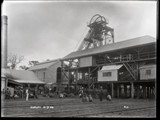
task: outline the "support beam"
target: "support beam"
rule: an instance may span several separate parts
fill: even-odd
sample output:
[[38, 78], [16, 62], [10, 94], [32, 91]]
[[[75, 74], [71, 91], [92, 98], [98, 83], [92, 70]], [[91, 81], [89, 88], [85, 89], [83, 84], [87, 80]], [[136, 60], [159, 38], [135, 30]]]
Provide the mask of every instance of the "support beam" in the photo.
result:
[[90, 86], [90, 68], [88, 68], [88, 89]]
[[70, 90], [71, 80], [71, 69], [70, 69], [72, 65], [72, 60], [69, 60], [69, 65], [68, 72], [69, 72], [68, 76], [69, 74], [68, 79], [69, 79], [68, 86], [68, 90], [70, 94]]
[[131, 82], [131, 98], [134, 98], [134, 91], [135, 93], [134, 88], [134, 84], [135, 83]]
[[117, 98], [119, 98], [119, 84], [117, 84]]
[[112, 93], [111, 94], [113, 99], [114, 95], [114, 83], [111, 84], [112, 89]]
[[62, 75], [64, 67], [63, 62], [62, 60], [61, 62], [61, 78], [60, 85], [62, 83], [63, 79], [63, 73]]
[[77, 84], [78, 76], [78, 69], [76, 69], [76, 82]]
[[138, 61], [136, 65], [137, 65], [136, 68], [137, 66], [136, 70], [137, 69], [136, 75], [137, 73], [136, 78], [138, 81], [139, 79], [139, 64]]

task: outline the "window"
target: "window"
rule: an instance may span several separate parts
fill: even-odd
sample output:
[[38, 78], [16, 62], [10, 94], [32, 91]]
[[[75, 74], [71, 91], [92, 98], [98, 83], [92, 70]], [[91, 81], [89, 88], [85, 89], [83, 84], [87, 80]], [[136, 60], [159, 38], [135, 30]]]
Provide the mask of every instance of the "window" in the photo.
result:
[[151, 75], [151, 70], [146, 70], [146, 75]]
[[111, 76], [111, 72], [103, 72], [103, 77], [110, 77]]

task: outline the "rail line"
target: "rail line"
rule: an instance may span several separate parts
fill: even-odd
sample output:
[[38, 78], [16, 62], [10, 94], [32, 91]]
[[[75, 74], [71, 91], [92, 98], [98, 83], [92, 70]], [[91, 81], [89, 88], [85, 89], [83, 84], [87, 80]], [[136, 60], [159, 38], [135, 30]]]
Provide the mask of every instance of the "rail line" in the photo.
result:
[[[20, 100], [21, 104], [19, 104], [19, 101], [10, 101], [8, 102], [7, 100], [7, 103], [5, 102], [0, 103], [2, 104], [1, 108], [3, 109], [4, 108], [22, 107], [28, 107], [32, 105], [36, 105], [34, 106], [41, 104], [42, 106], [45, 105], [50, 105], [50, 104], [55, 106], [62, 105], [66, 105], [66, 103], [69, 105], [75, 104], [77, 103], [82, 104], [80, 103], [84, 104], [85, 103], [80, 100], [82, 99], [72, 99], [74, 100], [68, 99], [62, 99], [50, 100], [46, 101], [46, 99], [44, 100], [40, 100], [36, 101], [38, 100], [26, 101], [21, 101]], [[96, 104], [96, 102], [94, 102], [96, 99], [92, 102]], [[17, 103], [12, 103], [15, 102]], [[45, 100], [45, 104], [44, 102]], [[98, 102], [98, 99], [97, 100]], [[56, 101], [57, 100], [59, 101]], [[63, 101], [64, 100], [66, 101]], [[24, 103], [26, 104], [23, 104]]]
[[[151, 106], [149, 107], [144, 107], [131, 109], [119, 110], [109, 111], [105, 112], [101, 112], [94, 114], [96, 113], [92, 114], [93, 113], [82, 115], [84, 114], [80, 115], [77, 115], [77, 117], [84, 117], [87, 116], [85, 117], [90, 116], [92, 115], [92, 116], [104, 114], [112, 113], [116, 113], [119, 112], [117, 113], [121, 112], [125, 112], [128, 111], [126, 112], [131, 111], [139, 111], [149, 109], [154, 108], [156, 107]], [[105, 114], [105, 116], [106, 116], [106, 115]], [[75, 115], [75, 117], [76, 117], [76, 116]], [[123, 116], [122, 115], [122, 117], [123, 117]]]
[[[36, 113], [32, 113], [18, 114], [14, 114], [6, 115], [6, 117], [26, 117], [24, 116], [31, 117], [80, 117], [92, 115], [99, 114], [109, 113], [120, 112], [129, 111], [145, 109], [151, 108], [155, 108], [155, 106], [147, 106], [147, 108], [144, 104], [143, 107], [136, 107], [140, 105], [132, 106], [130, 107], [132, 108], [126, 109], [122, 108], [116, 105], [117, 106], [113, 106], [113, 104], [104, 105], [103, 107], [98, 104], [93, 106], [92, 107], [92, 109], [87, 108], [91, 106], [92, 105], [94, 104], [91, 104], [82, 109], [74, 109], [75, 106], [77, 106], [73, 104], [70, 108], [72, 110], [58, 110], [58, 108], [53, 111]], [[88, 111], [88, 113], [84, 113], [84, 111]], [[107, 108], [107, 106], [109, 108], [109, 112]], [[67, 106], [66, 104], [65, 107]], [[80, 104], [79, 106], [81, 106]]]

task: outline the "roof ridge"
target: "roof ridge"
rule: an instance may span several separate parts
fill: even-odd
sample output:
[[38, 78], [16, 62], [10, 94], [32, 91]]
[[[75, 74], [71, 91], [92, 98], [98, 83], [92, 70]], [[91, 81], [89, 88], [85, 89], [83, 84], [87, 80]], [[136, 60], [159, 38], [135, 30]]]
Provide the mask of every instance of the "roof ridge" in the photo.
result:
[[53, 62], [60, 60], [60, 58], [56, 59], [48, 61], [41, 62], [34, 65], [34, 66], [43, 64]]
[[115, 43], [123, 42], [128, 41], [134, 39], [145, 37], [150, 37], [155, 39], [155, 38], [149, 35], [142, 35], [144, 36], [134, 37], [136, 38], [131, 38], [123, 40], [116, 42]]
[[[116, 50], [118, 49], [122, 49], [122, 48], [118, 46], [118, 48], [114, 48], [113, 50], [113, 47], [117, 47], [115, 46], [119, 45], [127, 48], [128, 47], [140, 45], [156, 42], [156, 38], [153, 37], [149, 35], [144, 35], [142, 36], [133, 38], [121, 41], [116, 42], [108, 45], [102, 45], [104, 46], [89, 49], [77, 51], [74, 51], [70, 53], [61, 59], [65, 59], [78, 57], [87, 55], [91, 55], [95, 53], [98, 53], [107, 51], [108, 48], [108, 51]], [[147, 40], [144, 40], [145, 39]], [[138, 42], [135, 42], [136, 41]], [[126, 44], [128, 45], [125, 45]], [[98, 52], [95, 52], [96, 51]]]
[[[150, 37], [155, 39], [155, 38], [149, 35], [142, 35], [144, 36], [134, 37], [136, 38], [131, 38], [123, 40], [113, 43], [111, 44], [115, 44], [124, 42], [129, 41], [131, 40], [140, 38], [145, 37]], [[107, 46], [108, 45], [103, 45], [103, 46], [92, 48], [84, 50], [80, 50], [81, 51], [85, 51], [98, 48]], [[78, 52], [79, 50], [76, 51], [73, 52]], [[111, 45], [110, 43], [109, 45]]]

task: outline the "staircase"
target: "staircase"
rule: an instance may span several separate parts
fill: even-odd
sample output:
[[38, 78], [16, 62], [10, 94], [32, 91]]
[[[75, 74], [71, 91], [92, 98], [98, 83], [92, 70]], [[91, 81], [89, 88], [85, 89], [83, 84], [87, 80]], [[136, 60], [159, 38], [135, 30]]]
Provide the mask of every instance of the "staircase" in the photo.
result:
[[91, 81], [90, 79], [89, 88], [89, 90], [92, 86], [94, 89], [94, 84], [96, 81], [96, 77], [94, 77]]
[[126, 68], [130, 74], [133, 78], [135, 81], [136, 79], [136, 73], [130, 65], [126, 62], [127, 63], [123, 63]]

